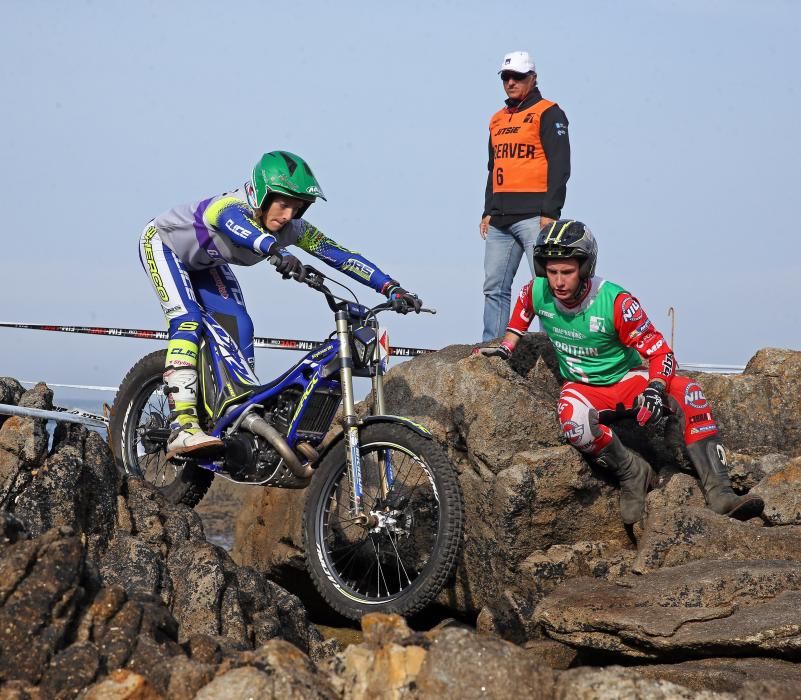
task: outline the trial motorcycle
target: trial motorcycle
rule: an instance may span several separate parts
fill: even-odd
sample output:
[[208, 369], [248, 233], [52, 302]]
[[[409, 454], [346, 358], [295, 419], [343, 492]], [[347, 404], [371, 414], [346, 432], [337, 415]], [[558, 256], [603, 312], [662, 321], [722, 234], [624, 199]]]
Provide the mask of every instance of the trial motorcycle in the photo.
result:
[[[163, 378], [166, 350], [152, 352], [135, 364], [122, 381], [110, 412], [109, 435], [116, 461], [127, 474], [154, 484], [169, 501], [195, 507], [217, 477], [255, 486], [308, 489], [303, 516], [303, 538], [308, 571], [317, 589], [333, 609], [355, 620], [368, 612], [416, 613], [434, 600], [454, 569], [463, 533], [463, 498], [454, 467], [428, 429], [405, 417], [386, 415], [383, 378], [386, 365], [377, 318], [380, 312], [411, 310], [403, 304], [388, 302], [369, 308], [360, 304], [351, 290], [308, 266], [304, 284], [323, 295], [334, 316], [336, 331], [287, 371], [266, 385], [259, 382], [232, 337], [211, 314], [204, 312], [198, 366], [198, 412], [203, 429], [225, 443], [220, 453], [194, 459], [189, 455], [166, 459], [169, 408]], [[353, 377], [368, 377], [372, 380], [374, 413], [363, 417], [356, 416]], [[354, 302], [332, 293], [326, 283], [339, 285], [353, 296]], [[336, 430], [331, 429], [341, 404], [342, 414]]]

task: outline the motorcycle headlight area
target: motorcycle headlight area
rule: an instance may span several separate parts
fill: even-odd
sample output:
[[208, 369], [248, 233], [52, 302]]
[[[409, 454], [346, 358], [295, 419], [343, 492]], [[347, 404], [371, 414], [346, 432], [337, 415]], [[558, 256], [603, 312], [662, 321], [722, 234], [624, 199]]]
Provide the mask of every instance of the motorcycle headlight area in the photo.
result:
[[375, 329], [367, 326], [363, 326], [354, 330], [351, 336], [351, 349], [354, 361], [356, 365], [363, 367], [367, 366], [371, 362], [374, 352], [377, 339], [377, 335]]

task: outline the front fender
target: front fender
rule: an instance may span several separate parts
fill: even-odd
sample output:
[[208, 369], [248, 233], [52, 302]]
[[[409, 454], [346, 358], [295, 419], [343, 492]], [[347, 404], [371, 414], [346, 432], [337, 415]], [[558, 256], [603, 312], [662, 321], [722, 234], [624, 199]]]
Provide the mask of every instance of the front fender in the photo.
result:
[[[395, 423], [403, 425], [409, 428], [421, 436], [427, 439], [433, 439], [433, 435], [426, 427], [407, 418], [399, 416], [389, 415], [370, 415], [361, 420], [358, 425], [359, 428], [372, 424], [379, 423]], [[343, 439], [344, 433], [343, 427], [339, 424], [331, 437], [325, 440], [323, 448], [320, 452], [320, 456], [316, 463], [319, 464], [328, 452]]]
[[373, 415], [365, 417], [359, 425], [367, 425], [375, 423], [395, 423], [403, 425], [410, 428], [418, 434], [428, 439], [433, 439], [432, 433], [426, 427], [407, 418], [399, 416], [389, 415]]

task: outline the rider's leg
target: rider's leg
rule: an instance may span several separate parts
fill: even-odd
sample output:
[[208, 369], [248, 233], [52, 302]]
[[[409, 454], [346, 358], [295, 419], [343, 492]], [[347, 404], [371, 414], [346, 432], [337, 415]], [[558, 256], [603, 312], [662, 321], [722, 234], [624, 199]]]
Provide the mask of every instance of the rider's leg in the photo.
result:
[[241, 288], [230, 266], [223, 265], [194, 274], [192, 280], [200, 303], [231, 336], [247, 361], [251, 369], [255, 369], [254, 344], [253, 346], [254, 330], [253, 321], [247, 312]]
[[651, 467], [641, 456], [625, 447], [612, 429], [599, 423], [599, 410], [613, 410], [618, 403], [625, 403], [626, 398], [640, 386], [644, 387], [647, 380], [637, 375], [625, 379], [615, 385], [604, 387], [593, 387], [573, 382], [564, 385], [559, 398], [559, 418], [563, 431], [570, 442], [581, 451], [596, 458], [597, 462], [618, 476], [620, 487], [620, 506], [621, 516], [625, 524], [634, 524], [644, 516], [646, 494], [657, 485], [658, 477]]
[[680, 416], [688, 454], [698, 474], [702, 490], [709, 508], [717, 513], [743, 520], [759, 515], [764, 507], [763, 499], [749, 494], [740, 497], [733, 491], [729, 477], [725, 453], [719, 439], [717, 425], [711, 413], [711, 409], [701, 387], [694, 381], [685, 377], [674, 377], [670, 389], [670, 405]]
[[169, 248], [163, 244], [154, 225], [148, 225], [140, 240], [140, 259], [159, 297], [162, 309], [169, 324], [169, 338], [164, 378], [171, 413], [169, 418], [171, 431], [167, 446], [168, 459], [177, 454], [220, 449], [222, 441], [206, 434], [200, 428], [197, 411], [197, 363], [201, 322], [201, 309], [195, 297], [189, 273]]

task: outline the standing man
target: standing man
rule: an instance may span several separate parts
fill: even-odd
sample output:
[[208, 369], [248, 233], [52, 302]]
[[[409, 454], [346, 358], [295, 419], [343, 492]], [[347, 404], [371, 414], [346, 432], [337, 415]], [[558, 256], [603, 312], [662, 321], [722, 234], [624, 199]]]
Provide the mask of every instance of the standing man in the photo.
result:
[[570, 153], [567, 116], [557, 104], [543, 98], [538, 87], [534, 63], [527, 52], [515, 51], [505, 56], [499, 73], [507, 96], [504, 107], [493, 115], [490, 121], [488, 174], [483, 215], [480, 225], [480, 235], [486, 242], [484, 262], [485, 278], [483, 291], [485, 296], [483, 342], [503, 335], [510, 312], [512, 283], [524, 252], [534, 277], [532, 251], [540, 229], [560, 217], [566, 194], [566, 184], [570, 174]]

